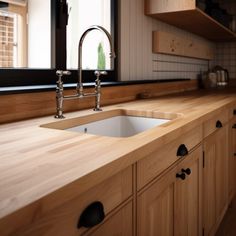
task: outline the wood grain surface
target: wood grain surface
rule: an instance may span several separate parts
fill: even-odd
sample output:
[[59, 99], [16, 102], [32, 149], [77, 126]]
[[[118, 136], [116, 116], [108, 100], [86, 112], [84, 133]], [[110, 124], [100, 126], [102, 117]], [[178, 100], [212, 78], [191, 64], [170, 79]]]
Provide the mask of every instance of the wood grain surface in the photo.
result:
[[[177, 139], [183, 134], [202, 124], [216, 114], [219, 114], [219, 109], [230, 109], [236, 103], [235, 89], [228, 90], [202, 91], [188, 92], [160, 97], [153, 99], [146, 99], [104, 107], [104, 111], [119, 109], [132, 110], [144, 115], [156, 112], [165, 113], [177, 113], [183, 115], [159, 127], [155, 127], [137, 135], [127, 138], [114, 138], [83, 134], [61, 130], [40, 127], [41, 125], [53, 123], [55, 119], [51, 116], [23, 121], [0, 126], [0, 143], [1, 147], [0, 164], [0, 229], [10, 226], [10, 222], [23, 222], [28, 225], [32, 220], [41, 216], [90, 189], [103, 181], [119, 172], [168, 143]], [[91, 109], [66, 114], [68, 119], [95, 114]]]
[[[10, 122], [26, 119], [49, 115], [54, 115], [56, 111], [56, 94], [54, 90], [49, 92], [39, 92], [18, 94], [8, 95], [2, 95], [0, 103], [0, 124]], [[149, 94], [149, 96], [157, 96], [179, 92], [192, 90], [196, 90], [198, 85], [196, 80], [189, 81], [172, 82], [160, 83], [140, 84], [134, 85], [120, 86], [106, 87], [102, 87], [101, 104], [102, 106], [135, 100], [144, 94]], [[65, 101], [64, 106], [64, 110], [65, 112], [78, 110], [90, 108], [93, 108], [95, 104], [94, 97], [79, 99]], [[73, 94], [75, 93], [75, 89], [65, 90], [65, 95]], [[93, 92], [95, 88], [87, 88], [84, 92]]]
[[215, 50], [213, 46], [209, 45], [209, 43], [203, 43], [199, 44], [196, 40], [192, 39], [188, 39], [185, 37], [180, 37], [172, 33], [168, 33], [164, 31], [154, 31], [153, 34], [153, 51], [154, 53], [158, 53], [174, 55], [204, 59], [209, 60], [213, 60], [214, 56]]

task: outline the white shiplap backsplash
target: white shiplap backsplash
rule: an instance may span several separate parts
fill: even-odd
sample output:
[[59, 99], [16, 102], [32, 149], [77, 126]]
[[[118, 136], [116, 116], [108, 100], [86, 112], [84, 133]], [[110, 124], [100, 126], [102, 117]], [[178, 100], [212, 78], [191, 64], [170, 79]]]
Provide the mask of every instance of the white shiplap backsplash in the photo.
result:
[[120, 64], [119, 73], [119, 79], [123, 81], [138, 80], [151, 80], [162, 79], [185, 78], [196, 79], [200, 71], [207, 71], [209, 62], [206, 60], [195, 59], [191, 58], [168, 55], [160, 54], [152, 54], [152, 31], [159, 30], [173, 33], [182, 37], [193, 38], [201, 43], [203, 41], [212, 44], [208, 41], [195, 35], [159, 21], [144, 15], [144, 0], [119, 0], [120, 8], [120, 23], [119, 36], [120, 40], [119, 45], [119, 66]]

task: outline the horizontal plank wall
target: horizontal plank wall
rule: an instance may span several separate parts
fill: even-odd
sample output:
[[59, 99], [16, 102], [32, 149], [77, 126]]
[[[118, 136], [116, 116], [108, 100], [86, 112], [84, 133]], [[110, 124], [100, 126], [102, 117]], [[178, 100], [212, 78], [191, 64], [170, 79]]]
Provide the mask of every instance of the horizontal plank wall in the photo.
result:
[[175, 27], [149, 17], [144, 14], [144, 0], [119, 0], [120, 8], [120, 31], [119, 38], [120, 36], [119, 61], [120, 65], [119, 70], [119, 79], [123, 81], [149, 79], [149, 80], [162, 79], [185, 78], [196, 79], [200, 71], [207, 71], [209, 62], [206, 60], [199, 60], [177, 56], [173, 56], [162, 54], [152, 54], [152, 35], [153, 31], [162, 31], [173, 34], [188, 41], [194, 40], [195, 44], [202, 43], [204, 44], [214, 48], [215, 44], [191, 33], [182, 30]]
[[[55, 92], [54, 91], [50, 92], [45, 92], [31, 93], [21, 94], [5, 95], [1, 95], [0, 106], [0, 123], [12, 122], [14, 121], [43, 116], [47, 115], [51, 115], [55, 114], [56, 107]], [[153, 83], [149, 84], [129, 85], [125, 86], [103, 87], [102, 92], [101, 101], [102, 105], [107, 105], [130, 101], [137, 99], [142, 93], [146, 94], [150, 94], [152, 96], [156, 96], [165, 94], [169, 94], [177, 92], [197, 89], [197, 81], [193, 80], [193, 81], [176, 82], [166, 83]], [[83, 98], [85, 99], [80, 99], [65, 101], [64, 106], [65, 112], [89, 108], [93, 107], [95, 103], [95, 98]], [[64, 94], [70, 94], [74, 93], [74, 90], [66, 90]], [[85, 89], [87, 93], [94, 91], [94, 87], [90, 89]]]

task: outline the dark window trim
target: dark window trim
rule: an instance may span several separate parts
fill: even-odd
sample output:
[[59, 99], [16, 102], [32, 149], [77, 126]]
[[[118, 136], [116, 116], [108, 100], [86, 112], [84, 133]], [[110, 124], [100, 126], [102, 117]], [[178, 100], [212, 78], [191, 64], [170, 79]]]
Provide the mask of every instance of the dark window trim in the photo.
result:
[[[26, 68], [12, 69], [0, 69], [0, 87], [32, 86], [49, 85], [55, 85], [57, 78], [55, 73], [57, 69], [66, 69], [66, 35], [67, 13], [67, 9], [66, 0], [51, 0], [51, 39], [52, 37], [51, 46], [51, 59], [52, 69], [30, 69]], [[112, 28], [113, 30], [115, 25], [114, 37], [116, 54], [117, 54], [118, 44], [118, 5], [116, 0], [111, 0], [112, 12], [113, 15], [112, 20]], [[117, 71], [118, 69], [117, 56], [114, 62], [115, 68], [113, 71], [108, 71], [108, 75], [104, 79], [106, 82], [117, 81]], [[94, 71], [83, 70], [83, 82], [94, 82], [95, 79], [94, 75]], [[64, 83], [66, 84], [77, 83], [77, 70], [71, 70], [72, 74], [64, 79]]]

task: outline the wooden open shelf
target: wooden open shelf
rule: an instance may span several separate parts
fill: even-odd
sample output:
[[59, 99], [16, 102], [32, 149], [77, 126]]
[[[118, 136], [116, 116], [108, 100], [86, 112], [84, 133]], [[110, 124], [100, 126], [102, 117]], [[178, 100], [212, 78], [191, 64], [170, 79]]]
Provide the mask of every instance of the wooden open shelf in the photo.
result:
[[231, 41], [236, 41], [236, 33], [233, 32], [209, 16], [201, 10], [197, 8], [193, 9], [187, 10], [182, 11], [170, 12], [168, 12], [153, 14], [146, 14], [167, 23], [188, 31], [203, 37], [212, 41], [220, 42]]

